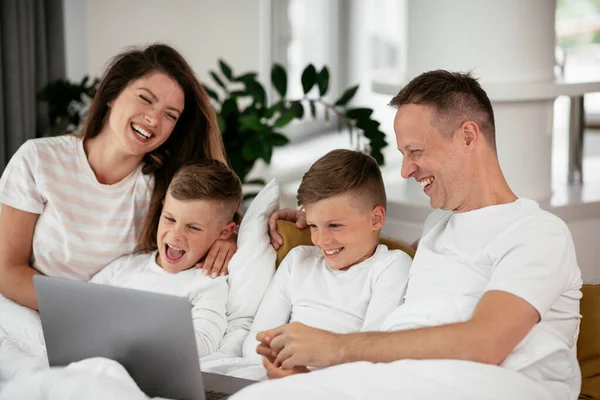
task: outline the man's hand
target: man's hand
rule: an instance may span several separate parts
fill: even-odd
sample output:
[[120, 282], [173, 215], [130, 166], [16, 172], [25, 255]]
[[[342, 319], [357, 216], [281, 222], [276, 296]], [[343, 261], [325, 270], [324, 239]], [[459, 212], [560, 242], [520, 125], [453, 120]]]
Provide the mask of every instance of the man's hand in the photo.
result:
[[340, 357], [340, 349], [337, 345], [337, 335], [331, 332], [310, 327], [297, 322], [293, 322], [268, 331], [261, 332], [257, 334], [257, 338], [261, 343], [257, 348], [257, 352], [262, 355], [268, 357], [275, 357], [274, 365], [280, 364], [283, 369], [291, 369], [298, 366], [305, 366], [326, 367], [337, 364]]
[[291, 209], [283, 209], [274, 212], [271, 216], [269, 220], [269, 232], [271, 239], [271, 244], [276, 250], [280, 248], [283, 244], [283, 239], [277, 231], [277, 220], [284, 220], [294, 222], [299, 229], [303, 229], [307, 227], [307, 225], [304, 211]]
[[263, 365], [267, 372], [267, 377], [270, 379], [276, 379], [302, 373], [307, 373], [311, 371], [308, 368], [304, 367], [295, 367], [291, 369], [285, 369], [276, 367], [273, 362], [266, 357], [263, 357]]
[[202, 268], [205, 275], [209, 275], [213, 278], [220, 276], [228, 275], [228, 263], [237, 250], [237, 237], [233, 236], [228, 239], [218, 239], [211, 247], [203, 262], [196, 264], [196, 268]]

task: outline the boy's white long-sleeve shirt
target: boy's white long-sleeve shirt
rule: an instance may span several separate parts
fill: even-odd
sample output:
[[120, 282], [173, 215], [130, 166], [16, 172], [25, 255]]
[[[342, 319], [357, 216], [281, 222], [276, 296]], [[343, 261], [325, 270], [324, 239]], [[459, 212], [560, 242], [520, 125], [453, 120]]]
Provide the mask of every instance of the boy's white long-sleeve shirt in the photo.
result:
[[372, 257], [344, 271], [332, 269], [327, 266], [324, 256], [313, 246], [299, 246], [291, 250], [280, 265], [263, 298], [249, 334], [243, 344], [243, 357], [260, 359], [255, 350], [258, 343], [255, 337], [258, 332], [274, 328], [289, 322], [299, 322], [317, 328], [337, 333], [344, 333], [379, 330], [384, 318], [399, 306], [404, 295], [412, 260], [407, 254], [399, 250], [390, 250], [384, 245], [379, 245]]
[[227, 277], [220, 277], [213, 279], [203, 274], [201, 269], [194, 268], [173, 274], [166, 271], [156, 263], [157, 252], [137, 254], [124, 256], [114, 261], [108, 265], [92, 278], [90, 282], [177, 296], [187, 298], [192, 306], [192, 316], [199, 358], [217, 350], [220, 345], [227, 326], [226, 307], [228, 292]]

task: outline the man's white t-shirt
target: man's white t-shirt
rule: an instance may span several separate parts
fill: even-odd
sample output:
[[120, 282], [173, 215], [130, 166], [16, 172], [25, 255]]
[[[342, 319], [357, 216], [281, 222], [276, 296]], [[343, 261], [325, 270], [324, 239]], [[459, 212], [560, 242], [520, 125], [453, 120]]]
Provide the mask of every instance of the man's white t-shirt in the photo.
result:
[[166, 271], [156, 263], [157, 250], [156, 252], [127, 255], [120, 258], [108, 265], [92, 278], [91, 282], [132, 289], [141, 290], [187, 298], [192, 306], [192, 316], [196, 339], [198, 356], [203, 357], [217, 350], [221, 343], [227, 325], [226, 308], [228, 292], [227, 277], [223, 276], [213, 279], [203, 273], [203, 269], [193, 268], [173, 274]]
[[579, 309], [582, 282], [571, 235], [565, 223], [557, 217], [541, 209], [533, 200], [519, 199], [512, 203], [487, 207], [464, 213], [434, 211], [427, 220], [411, 270], [404, 303], [387, 318], [383, 325], [384, 330], [404, 330], [459, 322], [469, 320], [476, 305], [485, 292], [495, 290], [511, 293], [523, 299], [533, 306], [541, 316], [541, 320], [507, 357], [501, 366], [518, 371], [538, 381], [562, 381], [578, 392], [581, 378], [575, 351], [580, 316]]
[[317, 328], [337, 333], [345, 333], [380, 330], [381, 325], [386, 316], [400, 304], [404, 293], [412, 259], [401, 250], [390, 250], [384, 245], [379, 245], [372, 257], [346, 270], [338, 270], [329, 268], [323, 255], [315, 246], [299, 246], [292, 249], [280, 265], [263, 298], [252, 326], [243, 346], [243, 356], [247, 358], [257, 358], [256, 349], [258, 342], [255, 338], [257, 332], [274, 328], [289, 322], [299, 322]]
[[144, 218], [147, 214], [153, 186], [153, 177], [142, 173], [142, 164], [117, 184], [109, 185], [99, 183], [88, 162], [81, 137], [72, 135], [65, 135], [57, 137], [36, 139], [25, 142], [13, 156], [0, 179], [0, 203], [30, 213], [39, 214], [33, 236], [31, 265], [40, 272], [48, 276], [87, 280], [107, 264], [121, 256], [133, 252]]

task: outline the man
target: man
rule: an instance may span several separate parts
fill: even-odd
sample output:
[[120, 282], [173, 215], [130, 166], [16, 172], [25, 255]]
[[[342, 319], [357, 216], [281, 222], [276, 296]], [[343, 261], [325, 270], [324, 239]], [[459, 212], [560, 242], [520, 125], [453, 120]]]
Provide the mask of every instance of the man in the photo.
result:
[[[475, 79], [469, 75], [438, 70], [425, 73], [411, 81], [390, 103], [397, 108], [394, 124], [398, 148], [403, 155], [402, 177], [419, 181], [435, 210], [426, 221], [413, 264], [404, 303], [385, 320], [381, 332], [338, 335], [299, 324], [289, 324], [261, 333], [256, 337], [262, 342], [257, 351], [273, 361], [269, 373], [273, 377], [290, 375], [296, 366], [311, 365], [325, 369], [254, 385], [239, 394], [239, 398], [273, 398], [283, 395], [288, 399], [433, 398], [576, 399], [580, 389], [580, 373], [574, 349], [578, 332], [581, 277], [571, 236], [564, 222], [540, 208], [534, 201], [516, 198], [503, 176], [496, 153], [494, 116], [490, 100]], [[298, 219], [290, 210], [279, 213], [274, 218]], [[280, 236], [273, 234], [274, 243], [280, 243]]]

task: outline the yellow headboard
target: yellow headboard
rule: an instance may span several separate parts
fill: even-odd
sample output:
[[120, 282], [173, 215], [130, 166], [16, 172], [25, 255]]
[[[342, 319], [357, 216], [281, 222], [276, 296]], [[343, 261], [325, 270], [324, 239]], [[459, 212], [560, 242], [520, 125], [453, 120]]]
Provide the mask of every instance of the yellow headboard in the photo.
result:
[[[295, 247], [301, 245], [312, 245], [310, 231], [309, 229], [299, 230], [294, 223], [287, 221], [279, 220], [277, 223], [278, 231], [283, 238], [284, 242], [283, 246], [277, 251], [277, 267], [290, 250]], [[407, 253], [411, 258], [414, 257], [415, 250], [405, 243], [381, 237], [380, 239], [380, 243], [385, 245], [390, 249], [397, 250], [401, 250]]]

